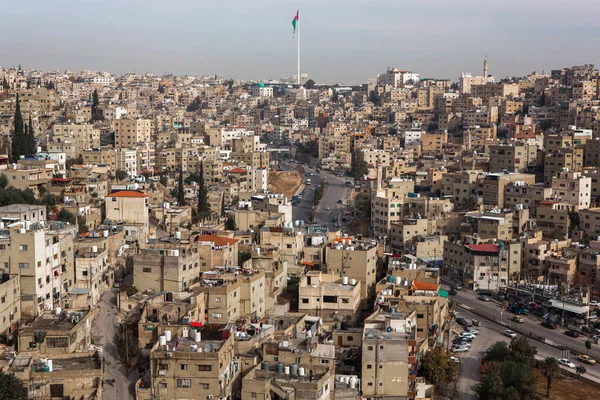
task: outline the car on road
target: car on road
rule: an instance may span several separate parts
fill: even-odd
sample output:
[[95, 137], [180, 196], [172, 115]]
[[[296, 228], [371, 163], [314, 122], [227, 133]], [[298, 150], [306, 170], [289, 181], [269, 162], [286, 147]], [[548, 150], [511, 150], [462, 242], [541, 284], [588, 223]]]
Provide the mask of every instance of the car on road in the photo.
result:
[[596, 364], [596, 360], [591, 357], [588, 355], [580, 354], [578, 357], [579, 361], [589, 364], [594, 365]]
[[600, 307], [600, 302], [596, 301], [590, 301], [589, 304], [589, 306], [594, 307]]
[[452, 288], [456, 290], [461, 290], [463, 289], [463, 285], [459, 283], [460, 284], [453, 285]]
[[453, 356], [450, 356], [450, 360], [458, 364], [460, 363], [460, 361], [457, 357]]
[[457, 318], [456, 321], [459, 325], [466, 327], [468, 326], [468, 322], [463, 318]]
[[452, 347], [451, 350], [451, 352], [456, 353], [463, 353], [468, 351], [468, 348], [464, 347]]
[[558, 360], [559, 364], [565, 366], [569, 368], [576, 368], [575, 364], [573, 363], [569, 360], [565, 358], [562, 358]]
[[548, 320], [545, 320], [541, 322], [541, 324], [542, 326], [550, 329], [556, 329], [557, 327], [558, 326], [554, 323]]
[[570, 330], [564, 331], [565, 335], [575, 338], [581, 337], [580, 336], [580, 334], [578, 332]]
[[342, 204], [343, 202], [340, 198], [337, 202], [338, 204]]
[[516, 315], [511, 318], [511, 320], [512, 322], [523, 323], [524, 321], [523, 317]]
[[470, 348], [471, 344], [470, 345], [471, 339], [463, 339], [459, 338], [454, 340], [453, 341], [453, 345], [456, 347], [464, 346], [465, 347]]
[[514, 331], [510, 330], [505, 330], [504, 333], [505, 336], [512, 338], [517, 337], [517, 335]]
[[475, 329], [471, 328], [470, 327], [467, 331], [466, 329], [466, 333], [468, 333], [476, 336], [477, 335], [479, 334], [479, 331]]
[[472, 324], [473, 326], [477, 326], [477, 327], [481, 326], [481, 322], [480, 321], [476, 319], [472, 319]]
[[466, 333], [459, 334], [459, 337], [464, 339], [465, 338], [470, 339], [472, 340], [476, 338], [475, 334], [464, 332]]
[[488, 296], [482, 295], [477, 298], [482, 301], [487, 302], [491, 301], [491, 300]]
[[331, 210], [330, 209], [330, 206], [326, 206], [325, 209], [327, 211]]

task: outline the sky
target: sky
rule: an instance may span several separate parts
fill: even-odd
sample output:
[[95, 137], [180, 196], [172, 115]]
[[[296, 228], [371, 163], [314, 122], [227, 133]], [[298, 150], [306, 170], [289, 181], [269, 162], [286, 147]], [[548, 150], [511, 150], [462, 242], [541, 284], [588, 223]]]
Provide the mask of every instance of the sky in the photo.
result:
[[162, 74], [217, 75], [246, 80], [277, 79], [291, 76], [297, 72], [297, 42], [292, 36], [292, 22], [296, 9], [300, 7], [301, 70], [319, 83], [357, 84], [384, 72], [388, 66], [417, 72], [422, 77], [457, 79], [461, 72], [482, 73], [483, 57], [488, 55], [489, 73], [498, 78], [516, 76], [587, 63], [600, 64], [600, 1], [596, 0], [411, 0], [241, 0], [232, 1], [184, 0], [5, 0], [0, 27], [0, 66], [5, 67], [18, 66], [43, 70], [99, 70], [115, 73], [133, 72]]

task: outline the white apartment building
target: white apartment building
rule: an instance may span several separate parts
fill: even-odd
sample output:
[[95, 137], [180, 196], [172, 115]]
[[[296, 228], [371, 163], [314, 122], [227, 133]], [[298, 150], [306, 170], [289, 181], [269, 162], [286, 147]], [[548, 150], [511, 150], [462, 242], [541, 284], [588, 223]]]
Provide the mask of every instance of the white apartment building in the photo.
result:
[[126, 172], [129, 177], [137, 175], [137, 150], [122, 149], [117, 149], [115, 159], [116, 169], [121, 170]]
[[252, 95], [255, 97], [265, 98], [269, 98], [273, 97], [273, 88], [271, 87], [266, 86], [262, 83], [260, 83], [260, 84], [253, 88], [252, 91]]
[[106, 274], [109, 268], [108, 257], [108, 250], [94, 246], [86, 249], [80, 249], [77, 253], [75, 260], [76, 268], [76, 287], [88, 291], [87, 299], [89, 306], [94, 306], [100, 299], [100, 298], [110, 286], [108, 283], [111, 279], [107, 279]]
[[581, 172], [572, 172], [564, 171], [552, 178], [552, 194], [555, 199], [578, 206], [580, 210], [590, 208], [591, 198], [592, 177], [582, 176]]
[[405, 142], [405, 146], [417, 145], [420, 144], [421, 140], [421, 135], [425, 133], [427, 133], [426, 132], [419, 128], [411, 128], [413, 129], [406, 130], [403, 134]]

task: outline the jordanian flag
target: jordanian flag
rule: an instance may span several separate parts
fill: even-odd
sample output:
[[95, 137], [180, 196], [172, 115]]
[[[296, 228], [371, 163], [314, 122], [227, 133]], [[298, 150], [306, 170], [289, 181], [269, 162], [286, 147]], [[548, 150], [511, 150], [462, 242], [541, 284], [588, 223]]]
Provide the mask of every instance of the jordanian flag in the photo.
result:
[[299, 21], [299, 10], [297, 10], [297, 12], [292, 22], [293, 27], [294, 31], [293, 30], [293, 35], [295, 35], [298, 21]]

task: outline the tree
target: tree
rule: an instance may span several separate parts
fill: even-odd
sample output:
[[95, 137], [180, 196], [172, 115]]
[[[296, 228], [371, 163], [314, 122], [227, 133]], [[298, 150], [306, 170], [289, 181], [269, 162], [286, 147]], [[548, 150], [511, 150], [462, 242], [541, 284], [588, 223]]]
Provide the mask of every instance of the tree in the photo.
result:
[[221, 217], [225, 217], [226, 216], [225, 207], [225, 196], [222, 196], [221, 207]]
[[35, 130], [34, 130], [31, 116], [31, 112], [29, 115], [28, 131], [27, 129], [25, 133], [26, 133], [27, 153], [29, 155], [33, 155], [37, 153], [36, 140]]
[[122, 170], [116, 170], [115, 172], [115, 176], [118, 181], [121, 181], [127, 178], [128, 176], [127, 172]]
[[351, 166], [350, 174], [354, 179], [359, 180], [363, 178], [363, 176], [368, 174], [368, 168], [365, 160], [364, 159], [364, 153], [360, 150], [355, 150], [352, 155]]
[[208, 201], [208, 194], [205, 182], [203, 168], [203, 162], [201, 161], [199, 169], [199, 175], [200, 177], [197, 196], [198, 196], [198, 204], [197, 208], [198, 208], [197, 212], [198, 218], [202, 220], [206, 218], [210, 215], [210, 205]]
[[199, 96], [198, 96], [187, 106], [186, 111], [189, 112], [194, 112], [200, 109], [202, 105], [202, 102]]
[[95, 89], [92, 95], [92, 101], [91, 110], [92, 118], [92, 122], [97, 121], [101, 121], [102, 117], [101, 113], [99, 109], [99, 97], [97, 89]]
[[5, 174], [0, 174], [0, 189], [5, 189], [8, 185], [8, 179]]
[[530, 367], [534, 366], [535, 360], [535, 356], [537, 353], [536, 347], [532, 346], [528, 340], [524, 337], [520, 336], [511, 340], [510, 347], [511, 352], [508, 359], [517, 363], [528, 365]]
[[429, 351], [423, 356], [420, 374], [425, 377], [427, 381], [439, 388], [441, 385], [450, 383], [453, 379], [456, 372], [456, 363], [447, 356], [442, 353], [440, 348], [436, 348]]
[[243, 251], [243, 252], [238, 251], [238, 263], [240, 267], [248, 260], [250, 260], [252, 257], [251, 253]]
[[0, 371], [0, 400], [28, 400], [28, 391], [20, 380], [13, 374], [7, 374]]
[[184, 187], [183, 176], [183, 172], [181, 167], [180, 169], [177, 192], [176, 196], [177, 200], [179, 206], [183, 206], [186, 204], [185, 199]]
[[126, 325], [122, 325], [119, 327], [117, 327], [115, 337], [115, 345], [118, 351], [121, 362], [125, 365], [128, 371], [132, 368], [133, 362], [139, 353], [140, 351], [138, 343], [138, 338], [130, 333], [132, 332]]
[[12, 137], [11, 148], [11, 158], [13, 162], [17, 162], [22, 156], [26, 155], [27, 147], [25, 136], [24, 125], [22, 116], [20, 108], [20, 103], [19, 96], [17, 93], [15, 108]]
[[485, 360], [488, 362], [504, 362], [509, 356], [511, 352], [506, 342], [497, 342], [491, 346], [489, 350], [485, 356]]
[[582, 367], [581, 365], [576, 367], [576, 371], [577, 375], [581, 376], [582, 375], [586, 373], [587, 373], [587, 369], [583, 366]]
[[65, 222], [67, 222], [73, 225], [77, 224], [77, 219], [75, 215], [71, 212], [69, 210], [62, 208], [57, 215], [58, 220]]
[[550, 397], [551, 388], [551, 384], [552, 378], [558, 374], [559, 370], [559, 365], [557, 360], [553, 357], [548, 357], [544, 359], [540, 367], [542, 374], [547, 380], [547, 392], [546, 397]]
[[161, 175], [159, 179], [159, 183], [163, 186], [166, 187], [168, 184], [168, 177], [165, 175]]
[[586, 354], [590, 355], [589, 354], [589, 350], [590, 351], [592, 346], [592, 342], [590, 340], [586, 340], [585, 345], [586, 350]]
[[3, 88], [5, 89], [9, 89], [10, 87], [10, 86], [7, 81], [6, 78], [7, 77], [4, 77], [2, 83]]
[[313, 89], [315, 86], [315, 81], [311, 79], [309, 79], [305, 82], [304, 87], [307, 89]]
[[83, 164], [83, 160], [82, 156], [77, 156], [79, 157], [72, 158], [68, 158], [66, 162], [66, 169], [70, 169], [73, 165], [78, 165]]
[[225, 228], [226, 230], [237, 231], [238, 229], [235, 219], [231, 214], [226, 221], [225, 224]]

